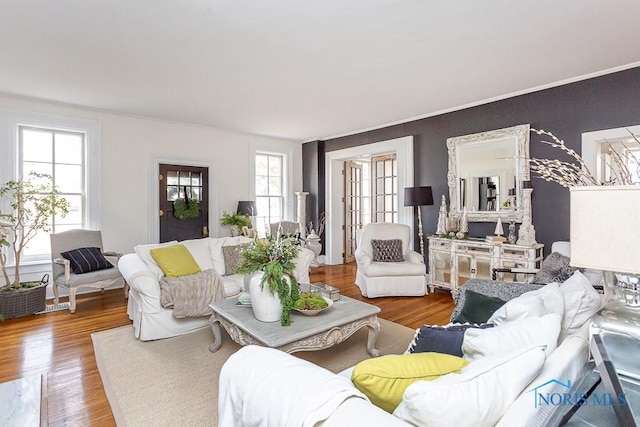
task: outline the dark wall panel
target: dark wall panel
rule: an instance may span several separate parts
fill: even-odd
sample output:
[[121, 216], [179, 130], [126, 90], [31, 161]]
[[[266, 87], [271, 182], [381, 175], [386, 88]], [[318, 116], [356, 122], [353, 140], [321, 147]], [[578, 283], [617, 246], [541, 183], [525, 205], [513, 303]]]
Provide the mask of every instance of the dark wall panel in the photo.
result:
[[[592, 131], [640, 124], [640, 67], [611, 74], [436, 116], [353, 135], [324, 141], [321, 148], [314, 142], [303, 150], [304, 175], [323, 160], [318, 172], [322, 177], [322, 186], [318, 185], [317, 192], [318, 211], [324, 211], [324, 153], [410, 135], [414, 135], [415, 185], [432, 185], [436, 206], [422, 208], [425, 233], [434, 233], [436, 226], [440, 196], [445, 193], [448, 203], [446, 139], [452, 137], [528, 123], [533, 127], [550, 131], [566, 142], [567, 146], [581, 152], [581, 133]], [[532, 204], [533, 218], [538, 242], [545, 243], [545, 254], [549, 251], [552, 241], [569, 239], [569, 191], [555, 183], [549, 183], [537, 178], [532, 178], [534, 190]], [[541, 143], [537, 135], [531, 134], [530, 156], [571, 160], [558, 150]], [[494, 224], [484, 223], [470, 223], [470, 236], [493, 234]], [[308, 167], [308, 161], [317, 162]], [[305, 185], [305, 191], [314, 191]]]

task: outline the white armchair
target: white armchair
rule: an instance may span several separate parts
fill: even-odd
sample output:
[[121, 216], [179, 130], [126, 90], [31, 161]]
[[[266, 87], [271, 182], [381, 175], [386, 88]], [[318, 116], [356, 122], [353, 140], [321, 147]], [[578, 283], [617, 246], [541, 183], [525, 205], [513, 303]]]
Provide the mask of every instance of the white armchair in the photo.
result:
[[[355, 253], [357, 265], [356, 284], [360, 289], [363, 296], [371, 298], [387, 296], [422, 296], [427, 294], [426, 277], [426, 268], [422, 255], [410, 249], [409, 244], [411, 237], [411, 231], [409, 226], [403, 224], [381, 223], [372, 223], [365, 226], [360, 237], [358, 248]], [[372, 240], [390, 240], [392, 239], [400, 239], [402, 243], [403, 262], [379, 262], [374, 260]]]

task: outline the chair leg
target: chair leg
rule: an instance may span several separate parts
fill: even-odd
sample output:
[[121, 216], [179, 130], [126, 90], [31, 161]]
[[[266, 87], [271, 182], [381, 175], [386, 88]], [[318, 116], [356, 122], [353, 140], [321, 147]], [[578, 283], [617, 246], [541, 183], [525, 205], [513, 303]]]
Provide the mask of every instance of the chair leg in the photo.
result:
[[69, 304], [70, 302], [69, 310], [71, 314], [75, 313], [76, 307], [76, 296], [77, 288], [73, 287], [69, 287]]
[[57, 283], [56, 283], [54, 279], [53, 284], [54, 302], [56, 305], [59, 303], [59, 291]]

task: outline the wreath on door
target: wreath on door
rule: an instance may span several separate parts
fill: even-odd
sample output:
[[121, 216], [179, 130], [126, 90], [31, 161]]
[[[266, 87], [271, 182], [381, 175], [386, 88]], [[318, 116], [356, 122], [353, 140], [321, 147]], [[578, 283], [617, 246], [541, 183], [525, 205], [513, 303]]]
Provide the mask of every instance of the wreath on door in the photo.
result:
[[186, 197], [186, 186], [184, 190], [185, 197], [174, 200], [173, 205], [173, 213], [174, 217], [180, 220], [196, 218], [199, 217], [198, 207], [199, 203], [198, 199], [190, 198]]

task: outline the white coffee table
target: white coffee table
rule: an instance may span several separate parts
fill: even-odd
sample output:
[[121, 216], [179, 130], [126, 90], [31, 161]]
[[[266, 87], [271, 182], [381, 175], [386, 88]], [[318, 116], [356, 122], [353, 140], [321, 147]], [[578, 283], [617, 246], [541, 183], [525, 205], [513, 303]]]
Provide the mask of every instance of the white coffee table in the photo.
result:
[[323, 350], [344, 341], [361, 328], [368, 327], [367, 350], [371, 356], [377, 357], [381, 353], [374, 347], [381, 327], [376, 315], [381, 311], [378, 307], [342, 295], [339, 300], [334, 302], [332, 307], [315, 316], [307, 316], [295, 311], [291, 313], [292, 325], [284, 327], [278, 322], [267, 323], [256, 320], [250, 307], [236, 306], [237, 298], [221, 300], [210, 305], [214, 312], [210, 320], [214, 341], [210, 348], [211, 353], [217, 351], [222, 344], [221, 324], [235, 342], [241, 345], [254, 344], [279, 349], [288, 353], [307, 351]]

